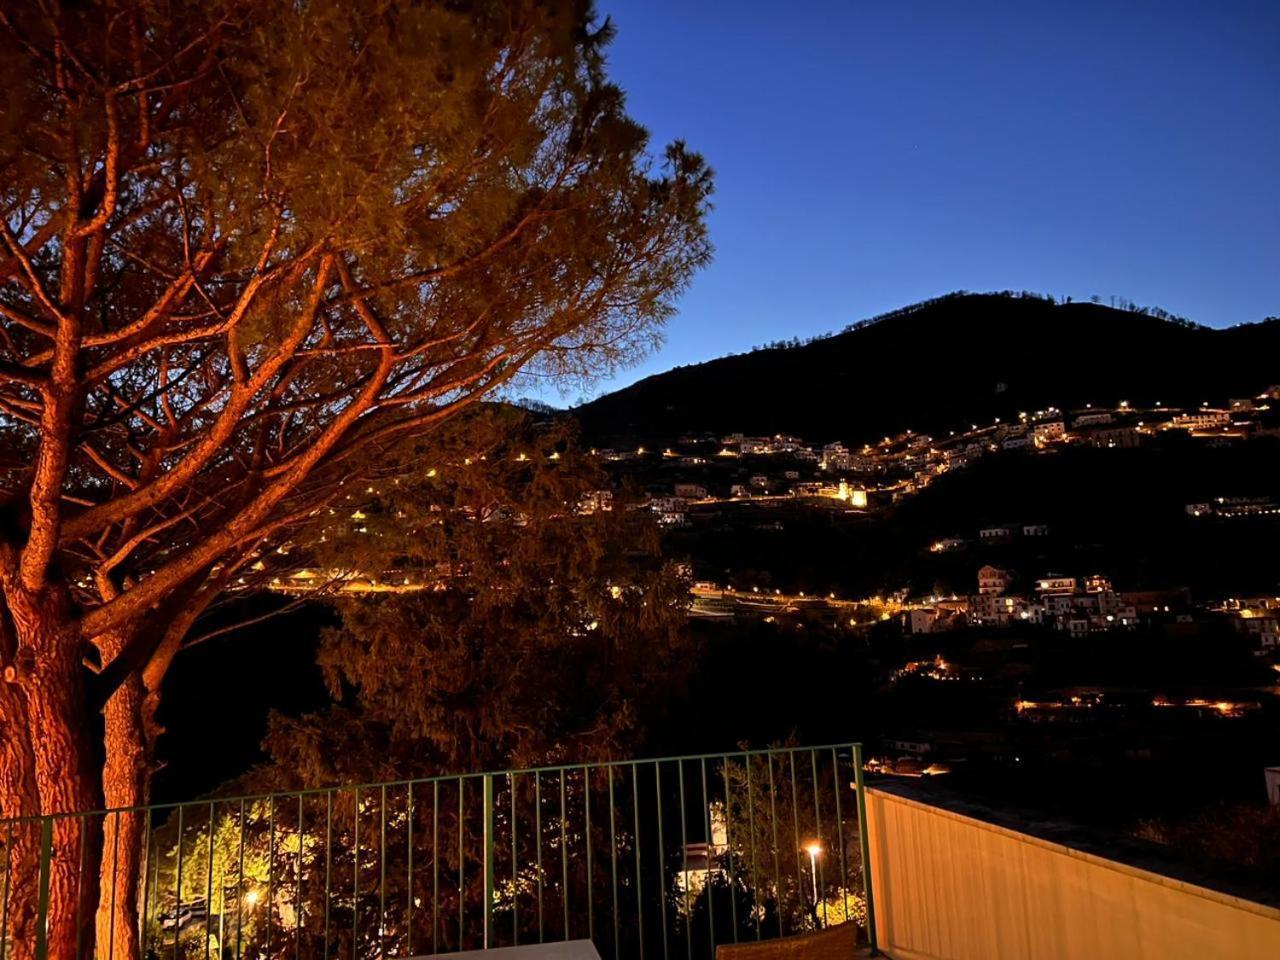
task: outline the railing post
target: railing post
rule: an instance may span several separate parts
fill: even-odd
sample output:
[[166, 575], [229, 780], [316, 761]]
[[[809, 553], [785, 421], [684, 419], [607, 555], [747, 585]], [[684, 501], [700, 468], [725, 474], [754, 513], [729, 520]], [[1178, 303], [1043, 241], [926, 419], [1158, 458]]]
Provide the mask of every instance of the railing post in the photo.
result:
[[41, 831], [38, 882], [38, 894], [36, 926], [35, 960], [48, 960], [48, 928], [50, 897], [53, 822], [52, 817], [43, 817], [41, 821]]
[[862, 746], [859, 742], [853, 746], [853, 755], [859, 824], [859, 829], [861, 856], [861, 869], [867, 922], [868, 940], [872, 957], [879, 955], [874, 908], [874, 896], [870, 863], [869, 824], [865, 794]]
[[493, 904], [495, 883], [494, 872], [495, 863], [494, 774], [485, 774], [483, 778], [483, 812], [484, 816], [483, 835], [484, 852], [483, 857], [483, 903], [484, 949], [490, 949], [494, 946], [493, 933]]

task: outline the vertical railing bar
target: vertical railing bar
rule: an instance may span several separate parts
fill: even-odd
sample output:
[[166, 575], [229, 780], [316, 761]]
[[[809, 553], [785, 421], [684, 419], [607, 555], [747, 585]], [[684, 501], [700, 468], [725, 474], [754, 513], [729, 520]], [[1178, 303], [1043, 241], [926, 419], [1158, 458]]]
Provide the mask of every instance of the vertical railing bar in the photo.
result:
[[770, 806], [770, 820], [772, 832], [772, 851], [774, 867], [773, 879], [774, 885], [775, 911], [777, 915], [778, 933], [780, 937], [784, 935], [783, 917], [784, 913], [783, 906], [782, 882], [780, 870], [780, 853], [778, 837], [778, 820], [776, 808], [776, 790], [772, 764], [772, 753], [766, 753]]
[[788, 751], [791, 789], [791, 808], [792, 812], [794, 841], [793, 846], [797, 869], [797, 902], [803, 915], [804, 897], [803, 891], [804, 885], [804, 877], [803, 860], [799, 841], [800, 837], [798, 815], [799, 804], [795, 752], [793, 748]]
[[667, 915], [668, 909], [668, 889], [665, 869], [666, 865], [666, 856], [663, 825], [664, 821], [664, 812], [661, 782], [661, 760], [654, 762], [655, 782], [655, 796], [657, 819], [658, 862], [659, 876], [659, 908], [662, 933], [663, 960], [669, 960]]
[[432, 823], [432, 953], [438, 953], [439, 918], [438, 912], [439, 874], [439, 780], [433, 782]]
[[332, 850], [332, 823], [333, 791], [329, 789], [326, 793], [325, 865], [324, 919], [323, 960], [328, 960], [330, 943], [331, 913]]
[[160, 912], [160, 899], [162, 895], [160, 885], [160, 872], [162, 857], [157, 844], [155, 869], [154, 870], [152, 880], [152, 913], [154, 918]]
[[516, 795], [517, 787], [515, 771], [509, 775], [510, 803], [510, 822], [512, 861], [512, 913], [513, 945], [519, 946], [518, 902], [519, 894], [519, 870]]
[[722, 760], [722, 770], [725, 792], [724, 804], [725, 814], [726, 848], [728, 871], [728, 884], [730, 901], [733, 943], [739, 943], [738, 926], [736, 880], [733, 855], [731, 788], [729, 773], [730, 756], [726, 755]]
[[386, 902], [386, 805], [387, 789], [385, 784], [381, 786], [379, 808], [380, 823], [379, 842], [379, 859], [380, 863], [379, 880], [379, 924], [378, 928], [379, 956], [385, 956], [386, 918], [385, 914]]
[[458, 872], [459, 916], [458, 945], [460, 950], [465, 949], [464, 939], [465, 931], [465, 853], [464, 833], [465, 813], [465, 780], [459, 776], [458, 781], [458, 850], [459, 868]]
[[843, 914], [845, 921], [849, 922], [850, 915], [848, 905], [848, 874], [846, 862], [845, 846], [843, 836], [843, 825], [842, 808], [840, 799], [841, 789], [837, 748], [832, 747], [831, 752], [833, 767], [833, 782], [835, 790], [835, 807], [837, 831], [837, 843], [839, 847], [840, 863], [840, 884], [842, 892]]
[[6, 825], [5, 854], [5, 872], [2, 903], [0, 901], [0, 960], [5, 960], [7, 955], [8, 931], [9, 897], [11, 877], [13, 866], [13, 831], [14, 823], [11, 819]]
[[53, 820], [50, 816], [41, 819], [41, 832], [38, 879], [37, 884], [36, 941], [34, 951], [35, 960], [47, 960], [48, 952], [48, 926], [52, 864]]
[[406, 914], [406, 954], [412, 957], [414, 897], [413, 883], [414, 821], [415, 816], [413, 794], [414, 784], [411, 780], [407, 785], [406, 794], [407, 828], [407, 855], [406, 878], [407, 895]]
[[[88, 818], [87, 813], [82, 818], [79, 840], [79, 869], [77, 877], [77, 898], [75, 924], [76, 935], [75, 959], [80, 960], [82, 954], [83, 932], [84, 887], [85, 883], [87, 844]], [[114, 932], [115, 867], [113, 862], [112, 878], [111, 933]], [[0, 940], [6, 936], [6, 929], [0, 926]], [[118, 814], [117, 812], [116, 848], [118, 852]]]
[[604, 771], [608, 779], [608, 789], [612, 899], [612, 903], [614, 938], [614, 952], [615, 960], [620, 960], [620, 935], [617, 860], [616, 807], [614, 784], [614, 767], [606, 767]]
[[268, 799], [268, 821], [269, 831], [267, 891], [265, 915], [266, 929], [266, 955], [270, 957], [274, 922], [273, 920], [274, 894], [275, 853], [275, 796], [271, 795]]
[[185, 806], [181, 805], [178, 808], [177, 839], [177, 861], [175, 875], [174, 936], [174, 958], [178, 960], [179, 942], [179, 926], [181, 906], [181, 887], [183, 856], [183, 839]]
[[538, 880], [537, 892], [538, 914], [538, 943], [544, 942], [544, 887], [543, 864], [543, 836], [541, 810], [542, 803], [540, 785], [540, 771], [535, 771], [534, 776], [536, 849], [536, 865]]
[[482, 811], [483, 817], [482, 840], [483, 853], [482, 868], [482, 898], [483, 948], [487, 950], [495, 947], [493, 920], [492, 912], [495, 886], [495, 819], [494, 774], [484, 774], [482, 781]]
[[151, 810], [143, 812], [144, 824], [144, 834], [143, 849], [145, 857], [143, 867], [143, 885], [141, 898], [140, 925], [138, 936], [140, 944], [140, 956], [147, 956], [146, 946], [148, 929], [147, 922], [149, 910], [151, 879]]
[[[208, 827], [209, 839], [207, 849], [206, 893], [204, 930], [205, 934], [205, 960], [209, 960], [210, 952], [210, 928], [212, 905], [212, 887], [214, 864], [214, 824], [215, 804], [211, 800], [209, 807]], [[118, 839], [118, 821], [117, 823], [117, 841]]]
[[591, 835], [590, 777], [588, 766], [582, 766], [584, 789], [584, 805], [586, 865], [586, 884], [588, 927], [588, 938], [595, 942], [594, 913], [593, 867]]
[[240, 829], [237, 877], [237, 921], [236, 944], [236, 960], [240, 960], [242, 952], [243, 911], [244, 889], [243, 891], [244, 869], [245, 835], [246, 801], [241, 799], [239, 805], [239, 825]]
[[569, 876], [568, 871], [566, 782], [568, 771], [562, 768], [558, 773], [560, 808], [560, 848], [562, 864], [562, 881], [561, 896], [563, 912], [564, 934], [564, 940], [571, 939], [569, 904]]
[[[112, 856], [111, 890], [107, 936], [109, 945], [108, 952], [108, 960], [114, 960], [114, 950], [115, 942], [114, 931], [116, 919], [116, 894], [118, 883], [120, 830], [120, 813], [117, 809], [114, 815], [115, 820]], [[81, 936], [80, 902], [83, 884], [84, 867], [81, 866], [81, 878], [77, 885], [77, 960], [79, 956], [79, 943]], [[87, 816], [82, 825], [81, 835], [82, 857], [83, 862], [83, 849], [88, 823]], [[208, 897], [206, 897], [206, 940], [208, 923]], [[105, 828], [106, 815], [103, 814], [103, 824]]]
[[[822, 833], [820, 814], [818, 772], [816, 750], [811, 749], [811, 772], [813, 785], [815, 816], [815, 835], [817, 842], [821, 845]], [[814, 858], [817, 885], [822, 899], [822, 927], [827, 927], [828, 919], [825, 885], [824, 867], [818, 862], [820, 858]], [[818, 907], [815, 903], [815, 921]]]
[[303, 910], [302, 887], [302, 868], [305, 845], [305, 824], [303, 794], [299, 792], [298, 799], [297, 821], [298, 847], [296, 866], [295, 899], [295, 960], [300, 960], [302, 921]]
[[715, 957], [715, 928], [714, 915], [713, 864], [715, 847], [705, 757], [699, 759], [705, 829], [707, 855], [707, 870], [705, 890], [708, 915], [708, 934], [710, 950], [709, 957]]
[[152, 883], [151, 900], [152, 898], [151, 911], [153, 916], [159, 911], [160, 883], [160, 879], [159, 875], [161, 862], [161, 857], [157, 844], [156, 861], [152, 876]]
[[643, 959], [645, 955], [644, 944], [644, 933], [642, 867], [639, 788], [638, 784], [639, 774], [639, 765], [634, 761], [631, 765], [633, 812], [633, 837], [636, 885], [637, 920], [639, 957]]
[[857, 792], [861, 857], [862, 863], [861, 867], [870, 954], [874, 956], [879, 954], [875, 922], [873, 880], [871, 873], [869, 835], [869, 826], [866, 809], [862, 751], [862, 744], [854, 744], [855, 783]]
[[359, 901], [360, 877], [360, 787], [356, 786], [353, 791], [353, 887], [352, 910], [352, 960], [357, 960], [358, 945]]
[[762, 939], [763, 906], [758, 879], [754, 818], [754, 800], [751, 771], [752, 756], [745, 754], [744, 761], [749, 836], [750, 840], [750, 878], [752, 911], [757, 941]]
[[692, 918], [689, 891], [688, 860], [687, 817], [684, 781], [684, 761], [677, 762], [682, 858], [682, 881], [684, 901], [684, 920], [687, 960], [692, 960]]

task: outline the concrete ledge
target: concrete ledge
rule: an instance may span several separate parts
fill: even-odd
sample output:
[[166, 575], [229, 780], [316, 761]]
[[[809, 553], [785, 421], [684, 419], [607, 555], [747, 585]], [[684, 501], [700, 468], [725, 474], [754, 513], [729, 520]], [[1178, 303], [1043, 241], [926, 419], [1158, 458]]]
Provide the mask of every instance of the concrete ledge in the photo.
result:
[[[497, 948], [489, 950], [469, 951], [448, 954], [449, 960], [600, 960], [599, 955], [591, 941], [584, 939], [525, 946]], [[410, 960], [432, 960], [424, 955]]]
[[718, 946], [715, 960], [847, 960], [855, 955], [858, 931], [855, 924], [847, 923], [829, 929], [807, 934], [763, 941]]

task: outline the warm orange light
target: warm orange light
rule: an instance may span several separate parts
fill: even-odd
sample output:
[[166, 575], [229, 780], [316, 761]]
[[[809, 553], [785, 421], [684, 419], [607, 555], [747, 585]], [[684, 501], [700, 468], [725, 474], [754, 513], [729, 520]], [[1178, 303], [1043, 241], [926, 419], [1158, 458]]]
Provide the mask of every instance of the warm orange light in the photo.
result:
[[815, 840], [807, 844], [804, 849], [812, 859], [822, 854], [823, 850], [821, 843]]

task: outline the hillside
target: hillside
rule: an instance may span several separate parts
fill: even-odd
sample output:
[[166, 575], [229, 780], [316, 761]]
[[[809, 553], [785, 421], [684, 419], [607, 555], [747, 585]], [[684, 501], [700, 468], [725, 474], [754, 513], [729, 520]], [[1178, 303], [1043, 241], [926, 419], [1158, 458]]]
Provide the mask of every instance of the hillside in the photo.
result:
[[596, 440], [672, 437], [691, 432], [794, 433], [816, 441], [839, 439], [853, 443], [906, 429], [932, 431], [1052, 405], [1068, 409], [1088, 403], [1113, 404], [1124, 398], [1134, 403], [1198, 404], [1206, 399], [1251, 396], [1280, 380], [1280, 319], [1216, 331], [1091, 303], [1055, 304], [1047, 300], [991, 294], [952, 295], [802, 346], [771, 348], [673, 369], [576, 408], [586, 435]]

